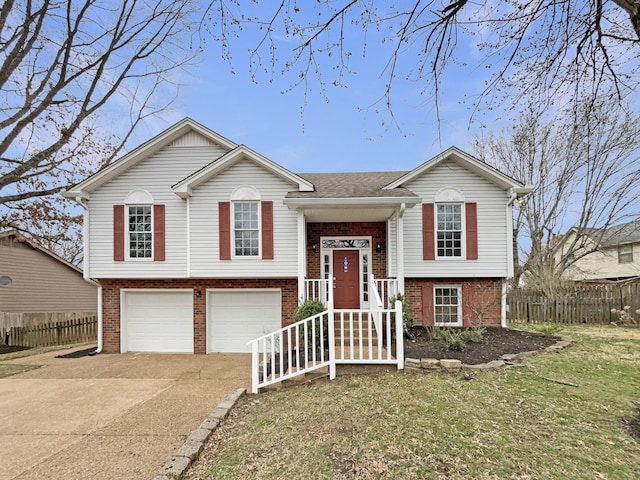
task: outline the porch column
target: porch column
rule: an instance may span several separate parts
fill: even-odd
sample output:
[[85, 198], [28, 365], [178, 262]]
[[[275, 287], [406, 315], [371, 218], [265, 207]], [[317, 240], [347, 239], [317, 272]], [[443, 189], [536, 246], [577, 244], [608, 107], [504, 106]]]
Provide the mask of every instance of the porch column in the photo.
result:
[[403, 217], [405, 209], [405, 205], [404, 202], [396, 212], [396, 263], [398, 286], [399, 293], [405, 294], [404, 262], [404, 238]]
[[305, 288], [306, 266], [307, 262], [306, 249], [306, 222], [303, 210], [298, 210], [297, 240], [298, 246], [298, 298], [299, 302], [303, 300], [305, 295], [304, 288]]

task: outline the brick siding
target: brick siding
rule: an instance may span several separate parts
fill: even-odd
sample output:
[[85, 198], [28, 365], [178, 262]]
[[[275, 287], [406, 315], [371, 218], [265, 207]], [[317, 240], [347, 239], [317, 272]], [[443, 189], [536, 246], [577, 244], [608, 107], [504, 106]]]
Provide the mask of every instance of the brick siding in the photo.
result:
[[289, 279], [143, 279], [102, 279], [98, 281], [103, 286], [103, 352], [114, 353], [120, 352], [120, 289], [162, 289], [189, 288], [194, 290], [194, 352], [198, 354], [206, 353], [206, 289], [237, 288], [280, 288], [282, 293], [282, 326], [293, 323], [293, 316], [298, 304], [297, 285], [297, 278]]
[[[376, 278], [387, 278], [386, 222], [354, 222], [350, 223], [307, 223], [307, 278], [313, 279], [317, 279], [321, 278], [320, 266], [320, 237], [372, 237], [371, 249], [372, 255], [373, 273]], [[383, 247], [381, 252], [376, 252], [376, 246], [379, 242]], [[313, 244], [318, 245], [318, 252], [313, 252]]]
[[442, 285], [462, 286], [463, 326], [468, 327], [478, 325], [496, 327], [501, 326], [501, 311], [502, 279], [485, 278], [477, 279], [449, 279], [443, 280], [408, 278], [405, 281], [405, 294], [412, 308], [417, 324], [422, 325], [434, 325], [433, 312], [429, 312], [425, 317], [423, 313], [422, 291], [424, 286], [436, 287]]

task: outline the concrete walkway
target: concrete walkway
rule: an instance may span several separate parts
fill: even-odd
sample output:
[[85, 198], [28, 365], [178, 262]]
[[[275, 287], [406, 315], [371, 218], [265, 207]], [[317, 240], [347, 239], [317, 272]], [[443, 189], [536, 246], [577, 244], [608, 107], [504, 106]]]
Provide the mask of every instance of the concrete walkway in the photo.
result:
[[43, 365], [40, 368], [0, 380], [0, 478], [13, 480], [58, 479], [152, 479], [183, 444], [184, 440], [216, 407], [235, 388], [250, 388], [250, 356], [242, 354], [191, 355], [121, 354], [103, 354], [72, 359], [54, 358], [70, 351], [59, 351], [13, 360], [7, 363]]

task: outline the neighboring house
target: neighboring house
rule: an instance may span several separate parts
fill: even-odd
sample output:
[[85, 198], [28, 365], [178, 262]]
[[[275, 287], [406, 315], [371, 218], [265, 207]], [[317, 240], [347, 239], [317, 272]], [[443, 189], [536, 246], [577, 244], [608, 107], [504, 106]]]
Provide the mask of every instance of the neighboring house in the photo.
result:
[[[43, 248], [16, 232], [10, 231], [0, 234], [0, 321], [0, 326], [11, 327], [32, 323], [35, 318], [46, 318], [38, 314], [44, 314], [82, 312], [97, 312], [97, 284], [83, 279], [83, 271], [49, 251]], [[27, 318], [22, 319], [25, 315], [33, 317], [32, 322]]]
[[578, 281], [612, 281], [627, 280], [640, 277], [640, 221], [633, 221], [603, 229], [587, 228], [580, 234], [577, 228], [572, 228], [558, 241], [554, 251], [555, 261], [559, 262], [575, 244], [574, 251], [570, 253], [575, 259], [562, 275], [564, 279]]
[[[454, 147], [408, 172], [295, 174], [243, 145], [236, 144], [192, 120], [186, 118], [63, 194], [85, 207], [85, 276], [98, 280], [102, 293], [102, 347], [106, 352], [151, 351], [210, 353], [247, 351], [247, 341], [293, 322], [293, 315], [300, 301], [309, 298], [333, 299], [335, 308], [369, 309], [376, 287], [383, 298], [398, 291], [407, 295], [419, 323], [458, 326], [475, 324], [481, 319], [486, 325], [505, 324], [504, 281], [512, 276], [512, 202], [533, 190]], [[333, 296], [323, 289], [325, 284], [333, 286]]]

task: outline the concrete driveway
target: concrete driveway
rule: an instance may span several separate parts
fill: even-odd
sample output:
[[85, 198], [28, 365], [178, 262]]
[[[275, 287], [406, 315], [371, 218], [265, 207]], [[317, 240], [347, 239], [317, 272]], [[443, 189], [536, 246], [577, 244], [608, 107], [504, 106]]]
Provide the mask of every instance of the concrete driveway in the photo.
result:
[[153, 479], [162, 467], [182, 445], [185, 439], [216, 407], [227, 395], [238, 388], [250, 388], [250, 354], [187, 355], [155, 354], [103, 354], [72, 359], [54, 358], [72, 349], [12, 360], [11, 363], [43, 365], [40, 368], [0, 380], [0, 478], [13, 480], [62, 479]]

